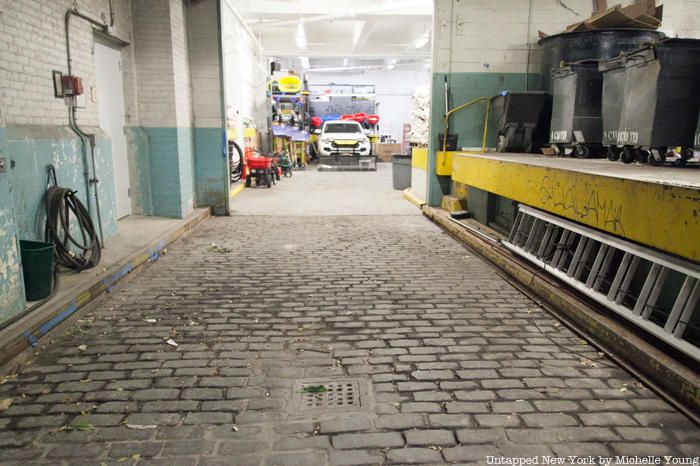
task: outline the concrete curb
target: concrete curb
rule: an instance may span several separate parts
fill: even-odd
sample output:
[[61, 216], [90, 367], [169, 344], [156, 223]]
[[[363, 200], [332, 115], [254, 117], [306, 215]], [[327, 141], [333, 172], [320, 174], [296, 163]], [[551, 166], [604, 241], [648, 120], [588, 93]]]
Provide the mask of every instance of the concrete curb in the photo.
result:
[[596, 310], [584, 301], [569, 293], [552, 277], [541, 275], [541, 271], [515, 258], [505, 247], [485, 240], [449, 220], [449, 216], [446, 212], [426, 205], [422, 207], [423, 214], [442, 228], [449, 234], [469, 247], [496, 266], [516, 282], [526, 288], [554, 309], [553, 315], [583, 335], [596, 346], [615, 359], [687, 415], [696, 423], [700, 423], [700, 374], [667, 354], [616, 320]]
[[420, 199], [413, 195], [410, 188], [406, 188], [403, 192], [403, 197], [410, 202], [420, 209], [422, 209], [422, 208], [426, 203], [425, 201]]
[[172, 229], [146, 247], [139, 250], [128, 258], [112, 266], [106, 271], [80, 286], [74, 293], [61, 299], [60, 303], [48, 303], [0, 331], [0, 374], [11, 368], [5, 366], [24, 351], [38, 346], [43, 338], [50, 334], [58, 326], [82, 309], [107, 293], [111, 292], [115, 285], [126, 278], [144, 264], [156, 261], [165, 253], [168, 246], [211, 216], [211, 210], [207, 208], [204, 212], [195, 214], [184, 220], [181, 225]]

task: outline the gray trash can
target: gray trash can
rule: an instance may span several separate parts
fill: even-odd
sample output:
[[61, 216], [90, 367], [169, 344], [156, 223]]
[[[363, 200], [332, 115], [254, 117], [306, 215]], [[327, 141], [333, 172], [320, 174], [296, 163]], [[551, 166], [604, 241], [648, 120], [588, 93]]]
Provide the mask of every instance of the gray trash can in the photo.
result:
[[411, 155], [396, 154], [392, 156], [393, 187], [395, 190], [403, 190], [411, 186]]

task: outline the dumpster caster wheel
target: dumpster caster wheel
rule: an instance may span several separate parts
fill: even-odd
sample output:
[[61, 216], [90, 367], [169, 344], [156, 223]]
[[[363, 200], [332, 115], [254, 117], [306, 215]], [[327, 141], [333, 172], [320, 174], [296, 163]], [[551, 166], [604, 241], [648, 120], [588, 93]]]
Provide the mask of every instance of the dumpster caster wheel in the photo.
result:
[[260, 186], [261, 182], [261, 180], [260, 176], [256, 176], [255, 179], [255, 184], [256, 186]]
[[629, 164], [635, 161], [636, 156], [634, 150], [630, 147], [624, 147], [621, 154], [621, 161], [626, 164]]
[[687, 163], [689, 159], [693, 158], [695, 154], [694, 149], [689, 147], [684, 147], [686, 148], [682, 148], [680, 153], [680, 157], [676, 162], [677, 165], [681, 166], [685, 166]]
[[648, 163], [655, 166], [664, 164], [666, 160], [666, 151], [662, 149], [651, 149], [648, 158]]
[[590, 149], [586, 146], [581, 144], [577, 144], [574, 149], [574, 154], [579, 158], [588, 158], [590, 155]]
[[617, 148], [609, 147], [607, 152], [607, 156], [608, 160], [612, 161], [616, 161], [620, 159], [620, 155], [621, 151]]
[[272, 174], [268, 172], [265, 176], [265, 183], [268, 189], [272, 187]]
[[642, 149], [637, 149], [636, 152], [636, 156], [638, 161], [642, 163], [652, 163], [649, 161], [653, 158], [648, 150]]
[[252, 183], [252, 179], [249, 175], [245, 180], [245, 186], [248, 188], [250, 188]]
[[497, 152], [501, 153], [506, 152], [506, 139], [505, 135], [501, 134], [498, 135], [498, 136], [496, 149], [497, 147]]

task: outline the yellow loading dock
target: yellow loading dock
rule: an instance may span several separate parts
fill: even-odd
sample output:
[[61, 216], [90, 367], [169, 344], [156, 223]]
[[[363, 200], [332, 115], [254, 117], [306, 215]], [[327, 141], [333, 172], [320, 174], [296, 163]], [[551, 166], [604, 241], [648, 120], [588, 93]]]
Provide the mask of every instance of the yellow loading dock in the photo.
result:
[[[520, 154], [472, 154], [447, 152], [451, 163], [451, 177], [453, 181], [555, 214], [565, 218], [656, 249], [694, 261], [700, 261], [700, 177], [697, 170], [631, 166], [606, 161], [569, 159]], [[436, 169], [440, 168], [441, 161], [438, 156]]]

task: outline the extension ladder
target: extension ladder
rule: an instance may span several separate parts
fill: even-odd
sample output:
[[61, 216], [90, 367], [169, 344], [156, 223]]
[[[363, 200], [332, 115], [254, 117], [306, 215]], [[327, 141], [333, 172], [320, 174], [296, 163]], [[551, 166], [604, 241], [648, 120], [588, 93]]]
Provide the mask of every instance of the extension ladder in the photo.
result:
[[505, 246], [662, 340], [700, 362], [700, 266], [603, 233], [521, 204], [518, 213]]

